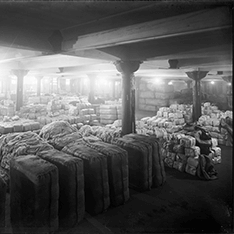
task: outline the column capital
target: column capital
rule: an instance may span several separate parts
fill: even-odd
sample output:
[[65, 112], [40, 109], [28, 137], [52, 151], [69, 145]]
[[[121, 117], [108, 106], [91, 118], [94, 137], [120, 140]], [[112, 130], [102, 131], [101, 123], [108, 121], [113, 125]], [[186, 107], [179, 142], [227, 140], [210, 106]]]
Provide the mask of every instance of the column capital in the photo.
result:
[[141, 61], [125, 60], [117, 60], [119, 61], [115, 61], [114, 64], [115, 65], [117, 70], [121, 73], [124, 74], [131, 74], [138, 70], [140, 66], [141, 62], [142, 63]]
[[206, 76], [209, 71], [201, 71], [197, 70], [199, 71], [193, 71], [189, 72], [191, 71], [186, 72], [187, 76], [193, 80], [200, 80], [206, 77]]
[[12, 69], [11, 72], [12, 74], [18, 77], [23, 77], [27, 75], [29, 71], [29, 70], [16, 69]]

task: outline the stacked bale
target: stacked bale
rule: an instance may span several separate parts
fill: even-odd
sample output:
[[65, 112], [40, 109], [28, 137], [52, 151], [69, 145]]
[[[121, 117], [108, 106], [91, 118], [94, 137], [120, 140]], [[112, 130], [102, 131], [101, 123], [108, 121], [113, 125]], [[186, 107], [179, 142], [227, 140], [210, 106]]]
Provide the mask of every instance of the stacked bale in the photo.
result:
[[64, 152], [73, 156], [80, 158], [84, 161], [84, 166], [85, 188], [85, 203], [86, 211], [92, 214], [96, 214], [100, 213], [104, 211], [108, 208], [110, 204], [109, 189], [108, 175], [107, 164], [107, 157], [104, 155], [94, 150], [89, 147], [84, 145], [81, 141], [77, 140], [79, 141], [72, 142], [66, 145], [62, 150]]
[[229, 117], [232, 118], [232, 111], [227, 111], [223, 112], [219, 110], [217, 106], [210, 104], [212, 103], [207, 102], [203, 104], [202, 109], [202, 116], [199, 118], [198, 123], [202, 126], [208, 131], [209, 131], [211, 136], [218, 139], [218, 143], [222, 145], [228, 145], [228, 143], [227, 139], [228, 139], [227, 135], [228, 135], [226, 130], [222, 128], [220, 129], [219, 127], [221, 118]]
[[158, 84], [158, 85], [147, 82], [142, 80], [139, 86], [139, 109], [142, 110], [155, 112], [156, 111], [161, 107], [169, 105], [170, 99], [174, 98], [174, 88], [172, 85], [162, 84]]
[[85, 210], [84, 191], [84, 184], [83, 165], [83, 161], [80, 159], [71, 156], [63, 152], [56, 150], [52, 149], [52, 150], [40, 152], [38, 156], [54, 165], [58, 168], [59, 178], [59, 209], [58, 213], [59, 217], [59, 227], [71, 227], [78, 223], [83, 219]]
[[26, 156], [21, 156], [11, 160], [10, 169], [10, 202], [11, 224], [16, 231], [23, 231], [38, 232], [52, 232], [58, 230], [58, 201], [59, 195], [58, 172], [57, 167], [38, 157], [33, 155], [28, 155]]
[[149, 145], [149, 147], [152, 147], [152, 187], [157, 187], [163, 185], [166, 180], [166, 175], [165, 173], [163, 160], [160, 149], [160, 146], [156, 138], [157, 137], [141, 135], [137, 134], [129, 134], [127, 135], [126, 135], [122, 138], [131, 138], [139, 142], [144, 142], [144, 143]]
[[100, 123], [103, 124], [112, 124], [114, 121], [118, 119], [117, 111], [116, 106], [112, 105], [100, 105]]
[[3, 227], [5, 227], [5, 210], [6, 194], [6, 187], [7, 187], [5, 183], [1, 177], [0, 175], [0, 228]]
[[86, 145], [91, 148], [96, 150], [101, 153], [107, 156], [108, 172], [109, 179], [110, 197], [110, 201], [111, 205], [116, 206], [117, 206], [124, 204], [129, 198], [128, 177], [128, 156], [127, 151], [124, 150], [117, 146], [102, 142], [101, 139], [97, 140], [97, 138], [92, 137], [90, 138], [84, 138], [85, 142]]
[[127, 137], [123, 138], [118, 138], [112, 143], [124, 149], [128, 152], [129, 182], [129, 187], [137, 190], [142, 191], [150, 190], [152, 186], [152, 152], [153, 150], [151, 145], [147, 144], [144, 142], [136, 140], [132, 138], [128, 138]]

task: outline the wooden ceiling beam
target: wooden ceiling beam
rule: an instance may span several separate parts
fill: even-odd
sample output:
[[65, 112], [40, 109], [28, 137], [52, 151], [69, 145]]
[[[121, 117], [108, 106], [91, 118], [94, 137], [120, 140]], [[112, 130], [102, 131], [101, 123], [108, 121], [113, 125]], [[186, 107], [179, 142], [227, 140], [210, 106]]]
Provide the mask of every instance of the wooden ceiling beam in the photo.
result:
[[63, 43], [63, 50], [76, 49], [74, 50], [94, 49], [113, 46], [126, 44], [157, 39], [191, 34], [211, 31], [221, 29], [230, 28], [232, 24], [231, 21], [231, 13], [229, 7], [220, 7], [220, 8], [209, 10], [204, 10], [172, 17], [161, 19], [120, 28], [79, 36], [76, 42], [73, 46], [73, 48], [69, 48], [66, 44], [66, 42]]

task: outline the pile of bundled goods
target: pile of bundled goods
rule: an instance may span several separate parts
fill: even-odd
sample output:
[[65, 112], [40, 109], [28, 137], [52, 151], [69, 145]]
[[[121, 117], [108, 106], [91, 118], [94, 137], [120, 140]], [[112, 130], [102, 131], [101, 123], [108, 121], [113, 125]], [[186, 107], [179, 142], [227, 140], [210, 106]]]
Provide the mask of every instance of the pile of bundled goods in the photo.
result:
[[[217, 147], [217, 139], [214, 139], [209, 136], [207, 136], [207, 132], [199, 127], [195, 133], [195, 137], [179, 133], [175, 133], [170, 135], [170, 141], [165, 142], [162, 149], [162, 153], [164, 160], [165, 166], [171, 167], [183, 172], [198, 176], [203, 179], [217, 179], [217, 173], [212, 165], [214, 164], [221, 163], [221, 148]], [[206, 166], [210, 164], [210, 167]]]
[[23, 132], [32, 131], [36, 131], [40, 129], [40, 124], [39, 122], [27, 119], [22, 119], [18, 117], [20, 116], [7, 117], [9, 116], [4, 116], [2, 121], [0, 121], [0, 135], [3, 134], [11, 133], [16, 132]]
[[106, 106], [107, 105], [111, 105], [116, 107], [117, 115], [117, 119], [121, 119], [122, 117], [122, 101], [120, 98], [119, 100], [111, 101], [105, 101]]
[[155, 137], [146, 136], [142, 135], [134, 134], [129, 134], [119, 138], [115, 139], [112, 143], [122, 148], [128, 152], [129, 181], [129, 187], [140, 191], [144, 191], [149, 190], [152, 188], [157, 187], [161, 185], [165, 182], [166, 177], [165, 175], [164, 166], [160, 152], [158, 143]]
[[10, 196], [11, 224], [14, 232], [22, 232], [26, 229], [33, 233], [44, 232], [52, 232], [57, 230], [59, 225], [58, 220], [59, 188], [58, 175], [58, 171], [57, 167], [35, 155], [19, 155], [19, 157], [11, 159], [10, 172]]
[[65, 136], [69, 134], [77, 131], [77, 129], [72, 126], [66, 121], [57, 121], [53, 122], [44, 126], [41, 130], [39, 134], [39, 136], [46, 140], [50, 140], [55, 138], [59, 138]]
[[113, 140], [122, 136], [122, 132], [120, 128], [116, 128], [111, 126], [107, 126], [101, 127], [103, 126], [93, 126], [92, 129], [92, 133], [93, 135], [98, 137], [99, 138], [103, 141], [108, 143], [112, 143]]
[[84, 124], [92, 123], [96, 123], [100, 122], [98, 120], [97, 114], [95, 114], [95, 110], [92, 108], [83, 108], [85, 109], [80, 109], [79, 113], [80, 119], [81, 117], [83, 121], [81, 121], [85, 123]]
[[100, 105], [100, 123], [105, 125], [107, 124], [111, 124], [116, 120], [118, 119], [117, 109], [116, 106], [112, 105]]
[[192, 106], [190, 105], [181, 104], [181, 105], [177, 104], [173, 104], [169, 106], [171, 107], [160, 107], [158, 111], [157, 112], [156, 116], [150, 117], [145, 117], [140, 120], [136, 122], [136, 129], [137, 133], [147, 135], [156, 135], [157, 138], [164, 138], [162, 139], [168, 138], [168, 135], [172, 133], [181, 131], [186, 123], [191, 123], [192, 121]]
[[155, 112], [156, 111], [161, 107], [165, 106], [169, 106], [170, 100], [174, 98], [174, 88], [172, 85], [164, 84], [156, 85], [151, 81], [152, 82], [147, 82], [142, 80], [140, 83], [139, 88], [139, 109], [142, 110]]
[[220, 145], [225, 145], [229, 146], [230, 145], [230, 141], [228, 139], [228, 133], [226, 129], [224, 128], [220, 128], [220, 122], [222, 118], [224, 118], [228, 117], [232, 119], [232, 111], [227, 111], [223, 112], [219, 110], [218, 111], [218, 107], [214, 105], [212, 105], [208, 102], [207, 102], [203, 104], [202, 109], [202, 116], [199, 118], [198, 123], [199, 124], [205, 129], [210, 132], [210, 134], [213, 138], [217, 138]]
[[107, 160], [106, 156], [91, 148], [83, 144], [82, 139], [67, 144], [61, 151], [76, 157], [77, 157], [83, 160], [84, 166], [85, 193], [85, 207], [88, 212], [92, 214], [97, 214], [102, 212], [106, 210], [110, 206], [109, 185], [108, 177]]
[[49, 102], [53, 97], [54, 96], [30, 96], [32, 97], [28, 97], [27, 103], [30, 104], [48, 104]]
[[58, 212], [59, 220], [59, 227], [71, 227], [78, 223], [83, 219], [85, 210], [84, 191], [84, 185], [83, 162], [81, 159], [77, 158], [60, 151], [53, 149], [47, 151], [41, 151], [36, 155], [44, 160], [56, 166], [58, 170], [59, 186], [59, 208]]
[[[128, 169], [127, 152], [116, 146], [102, 142], [100, 138], [93, 136], [93, 127], [86, 125], [81, 126], [79, 130], [75, 129], [66, 122], [59, 121], [43, 127], [39, 135], [45, 139], [57, 149], [61, 150], [66, 153], [83, 160], [85, 167], [84, 173], [85, 177], [85, 187], [88, 191], [86, 195], [86, 208], [90, 213], [96, 214], [101, 212], [108, 208], [109, 205], [117, 206], [123, 204], [129, 199], [128, 178]], [[105, 174], [106, 166], [108, 178], [104, 177], [100, 180], [100, 172]], [[97, 189], [101, 192], [95, 201], [93, 197]], [[100, 201], [106, 200], [100, 208]], [[106, 189], [106, 179], [108, 183], [107, 192]], [[100, 186], [105, 190], [100, 190], [102, 188], [97, 188]], [[119, 184], [115, 182], [119, 180]]]
[[5, 221], [5, 208], [6, 206], [5, 207], [6, 201], [6, 192], [7, 194], [6, 186], [5, 182], [2, 179], [0, 175], [0, 228], [6, 227], [5, 226], [6, 222]]
[[5, 116], [13, 116], [15, 113], [15, 106], [13, 101], [11, 100], [1, 100], [0, 107], [0, 115]]
[[27, 155], [31, 154], [36, 155], [38, 152], [53, 149], [53, 147], [35, 133], [30, 131], [27, 132], [7, 134], [0, 137], [0, 175], [6, 183], [8, 186], [9, 182], [9, 167], [11, 159], [14, 158], [18, 157], [20, 155]]
[[20, 110], [17, 114], [22, 118], [32, 119], [36, 119], [41, 116], [46, 116], [47, 114], [47, 105], [43, 104], [30, 104], [25, 106], [24, 106], [20, 108]]
[[128, 156], [127, 151], [126, 151], [115, 145], [110, 144], [103, 142], [99, 139], [95, 137], [84, 137], [83, 140], [85, 145], [93, 149], [106, 156], [107, 158], [108, 173], [109, 177], [110, 200], [110, 204], [114, 206], [118, 206], [124, 204], [129, 198], [129, 194], [128, 171]]

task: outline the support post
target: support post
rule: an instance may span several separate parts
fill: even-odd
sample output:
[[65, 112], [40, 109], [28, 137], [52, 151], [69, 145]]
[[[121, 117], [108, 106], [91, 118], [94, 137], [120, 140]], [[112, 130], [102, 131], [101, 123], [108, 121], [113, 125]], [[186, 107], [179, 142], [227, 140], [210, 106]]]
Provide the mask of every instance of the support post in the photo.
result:
[[185, 81], [187, 85], [188, 90], [189, 89], [192, 88], [192, 80], [187, 80]]
[[114, 101], [116, 98], [115, 96], [117, 95], [115, 95], [116, 91], [116, 81], [114, 80], [112, 80], [112, 97]]
[[186, 72], [187, 76], [193, 80], [194, 80], [193, 93], [193, 121], [196, 122], [198, 120], [201, 115], [201, 86], [200, 81], [207, 75], [208, 71], [203, 71], [197, 70], [199, 71]]
[[19, 111], [20, 109], [23, 105], [23, 85], [24, 77], [27, 75], [28, 71], [26, 70], [12, 70], [13, 74], [17, 77], [17, 84], [16, 101], [16, 111]]
[[228, 106], [231, 110], [232, 108], [232, 82], [233, 84], [232, 80], [232, 76], [222, 76], [222, 79], [226, 82], [228, 86], [227, 87], [227, 94], [226, 92], [227, 96], [227, 100]]
[[127, 134], [136, 132], [135, 125], [135, 97], [134, 76], [134, 72], [138, 70], [141, 62], [139, 61], [117, 61], [114, 63], [117, 69], [122, 75], [122, 134], [125, 135]]
[[37, 78], [36, 76], [37, 82], [37, 96], [40, 96], [41, 94], [41, 85], [42, 81], [41, 83], [43, 76], [38, 76]]
[[88, 100], [90, 103], [94, 103], [95, 99], [95, 93], [94, 95], [95, 90], [96, 74], [87, 74], [89, 78], [89, 85], [90, 83], [89, 88], [90, 86]]

